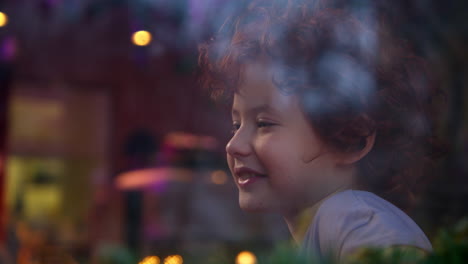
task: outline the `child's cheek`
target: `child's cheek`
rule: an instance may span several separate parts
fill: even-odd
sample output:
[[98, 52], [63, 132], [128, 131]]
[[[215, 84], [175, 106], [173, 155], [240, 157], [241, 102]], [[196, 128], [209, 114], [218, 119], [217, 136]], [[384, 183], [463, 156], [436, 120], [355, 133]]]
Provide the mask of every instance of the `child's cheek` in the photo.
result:
[[267, 172], [272, 174], [273, 170], [277, 171], [285, 162], [285, 154], [288, 153], [288, 147], [286, 143], [282, 138], [277, 135], [273, 134], [269, 134], [258, 138], [256, 145], [256, 153], [258, 158], [267, 171]]
[[270, 186], [277, 197], [281, 197], [285, 202], [290, 203], [289, 198], [295, 197], [297, 183], [296, 174], [297, 176], [297, 171], [300, 166], [295, 160], [297, 155], [297, 150], [294, 145], [291, 145], [291, 138], [285, 137], [280, 137], [280, 135], [272, 135], [262, 139], [262, 140], [258, 142], [257, 148], [257, 155], [259, 160], [262, 164], [268, 177], [269, 186]]
[[273, 151], [274, 153], [274, 141], [271, 140], [272, 137], [268, 135], [261, 135], [263, 136], [258, 136], [255, 141], [254, 146], [257, 157], [264, 165], [267, 165], [272, 158], [271, 155]]

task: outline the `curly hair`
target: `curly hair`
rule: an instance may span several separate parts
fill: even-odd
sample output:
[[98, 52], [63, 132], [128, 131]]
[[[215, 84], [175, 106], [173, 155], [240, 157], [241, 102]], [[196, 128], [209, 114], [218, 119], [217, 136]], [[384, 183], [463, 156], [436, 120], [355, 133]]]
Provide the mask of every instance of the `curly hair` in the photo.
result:
[[373, 192], [390, 201], [402, 209], [408, 209], [424, 182], [427, 167], [437, 155], [434, 133], [434, 123], [431, 118], [434, 114], [434, 101], [441, 91], [430, 78], [426, 61], [415, 55], [410, 46], [405, 40], [395, 37], [382, 15], [377, 16], [375, 12], [353, 12], [347, 9], [322, 8], [304, 1], [254, 1], [245, 11], [226, 21], [215, 38], [199, 46], [200, 55], [199, 60], [202, 72], [202, 85], [210, 90], [212, 97], [231, 99], [240, 83], [243, 65], [265, 57], [276, 66], [273, 82], [283, 93], [299, 95], [304, 113], [323, 140], [338, 151], [349, 152], [359, 150], [365, 146], [367, 137], [375, 132], [376, 136], [373, 148], [357, 165], [360, 185], [365, 189]]

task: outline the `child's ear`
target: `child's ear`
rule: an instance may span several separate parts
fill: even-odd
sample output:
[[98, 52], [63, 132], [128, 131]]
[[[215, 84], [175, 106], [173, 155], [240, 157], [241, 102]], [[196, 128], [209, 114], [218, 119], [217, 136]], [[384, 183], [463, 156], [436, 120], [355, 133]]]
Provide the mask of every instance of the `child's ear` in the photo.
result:
[[375, 142], [376, 133], [375, 130], [372, 134], [365, 138], [365, 143], [364, 147], [359, 150], [356, 150], [351, 152], [343, 153], [339, 159], [338, 163], [341, 165], [350, 165], [360, 160], [366, 155], [370, 152], [373, 147]]

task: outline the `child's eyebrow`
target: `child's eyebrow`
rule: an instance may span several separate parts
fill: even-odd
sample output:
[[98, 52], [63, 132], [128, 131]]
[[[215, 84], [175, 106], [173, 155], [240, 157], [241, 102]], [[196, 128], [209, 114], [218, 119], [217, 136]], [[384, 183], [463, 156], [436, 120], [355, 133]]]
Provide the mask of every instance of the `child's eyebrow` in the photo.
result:
[[[263, 104], [263, 105], [256, 106], [251, 108], [247, 110], [247, 114], [251, 115], [255, 115], [261, 112], [275, 113], [277, 112], [274, 108], [267, 104]], [[232, 110], [232, 114], [233, 116], [237, 116], [239, 115], [239, 111], [235, 109]]]

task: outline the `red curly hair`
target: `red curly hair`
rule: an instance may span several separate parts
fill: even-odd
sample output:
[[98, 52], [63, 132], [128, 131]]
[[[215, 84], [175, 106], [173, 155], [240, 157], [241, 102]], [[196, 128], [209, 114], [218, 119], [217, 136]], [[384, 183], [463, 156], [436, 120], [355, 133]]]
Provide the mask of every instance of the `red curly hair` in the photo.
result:
[[322, 139], [331, 146], [343, 152], [354, 151], [363, 148], [369, 135], [376, 133], [375, 143], [372, 149], [358, 164], [360, 185], [365, 189], [374, 192], [403, 209], [409, 208], [426, 175], [425, 170], [435, 157], [434, 125], [430, 118], [434, 115], [433, 100], [441, 92], [429, 77], [427, 64], [423, 59], [415, 55], [404, 40], [396, 38], [382, 17], [376, 17], [375, 13], [354, 13], [349, 10], [319, 8], [310, 4], [291, 4], [295, 1], [254, 1], [245, 11], [225, 23], [215, 38], [200, 46], [200, 62], [202, 73], [201, 84], [209, 89], [214, 98], [231, 98], [241, 81], [242, 66], [265, 56], [273, 63], [279, 66], [273, 80], [276, 86], [284, 92], [298, 94], [305, 114]]

